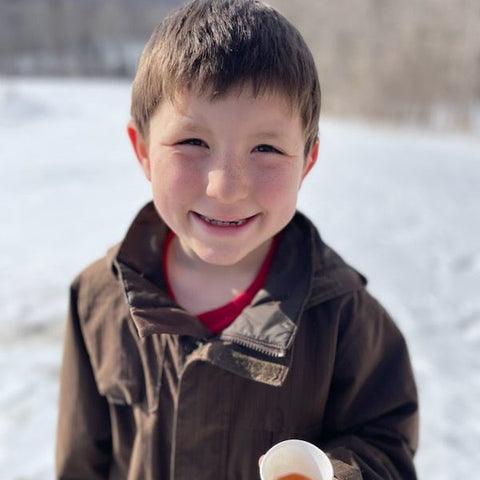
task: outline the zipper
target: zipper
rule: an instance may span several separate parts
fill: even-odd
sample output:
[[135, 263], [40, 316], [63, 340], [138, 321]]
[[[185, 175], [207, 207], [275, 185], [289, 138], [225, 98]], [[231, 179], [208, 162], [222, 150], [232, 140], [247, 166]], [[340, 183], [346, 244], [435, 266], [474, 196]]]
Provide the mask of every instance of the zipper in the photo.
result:
[[258, 353], [268, 356], [276, 358], [281, 358], [286, 356], [286, 349], [281, 347], [269, 346], [260, 344], [254, 341], [251, 341], [233, 336], [223, 335], [219, 338], [222, 340], [226, 340], [232, 343], [240, 346], [246, 348], [250, 349]]

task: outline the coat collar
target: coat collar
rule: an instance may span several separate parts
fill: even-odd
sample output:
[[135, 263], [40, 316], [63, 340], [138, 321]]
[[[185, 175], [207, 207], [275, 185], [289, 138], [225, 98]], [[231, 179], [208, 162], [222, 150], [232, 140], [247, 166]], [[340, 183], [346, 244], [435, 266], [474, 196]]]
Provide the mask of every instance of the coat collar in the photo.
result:
[[[316, 229], [306, 217], [298, 213], [282, 232], [265, 285], [239, 317], [216, 338], [198, 319], [185, 311], [168, 296], [165, 279], [161, 265], [163, 247], [169, 230], [157, 213], [152, 203], [148, 203], [137, 215], [120, 246], [111, 253], [112, 265], [122, 284], [134, 323], [140, 337], [164, 333], [192, 337], [205, 344], [199, 355], [238, 374], [273, 384], [281, 384], [287, 374], [291, 349], [304, 309], [358, 288], [364, 283], [362, 277], [344, 263], [340, 257], [322, 242]], [[262, 368], [256, 367], [252, 357], [262, 364]]]

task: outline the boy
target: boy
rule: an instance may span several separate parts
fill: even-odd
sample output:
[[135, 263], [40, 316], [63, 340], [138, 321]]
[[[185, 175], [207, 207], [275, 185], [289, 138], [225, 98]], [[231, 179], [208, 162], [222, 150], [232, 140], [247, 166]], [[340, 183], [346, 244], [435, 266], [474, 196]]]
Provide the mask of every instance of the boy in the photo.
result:
[[274, 10], [255, 0], [195, 0], [167, 18], [151, 36], [140, 61], [132, 95], [132, 119], [127, 128], [136, 155], [152, 188], [153, 202], [141, 210], [121, 244], [87, 269], [73, 282], [62, 372], [57, 449], [57, 477], [64, 479], [216, 479], [249, 480], [258, 478], [258, 458], [274, 444], [288, 438], [301, 438], [316, 444], [330, 455], [337, 479], [416, 479], [412, 459], [417, 439], [417, 399], [405, 342], [386, 312], [365, 290], [365, 279], [342, 261], [321, 239], [310, 221], [295, 211], [298, 189], [317, 159], [320, 88], [312, 56], [296, 29]]

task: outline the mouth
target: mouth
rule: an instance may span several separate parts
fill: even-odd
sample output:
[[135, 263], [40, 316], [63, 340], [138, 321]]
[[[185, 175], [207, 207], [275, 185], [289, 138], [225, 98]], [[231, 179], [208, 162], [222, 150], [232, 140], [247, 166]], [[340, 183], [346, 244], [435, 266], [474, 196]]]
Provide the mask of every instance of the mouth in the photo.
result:
[[254, 216], [246, 218], [235, 220], [222, 220], [213, 218], [197, 213], [198, 216], [205, 222], [211, 225], [222, 227], [240, 227], [244, 225], [250, 221]]

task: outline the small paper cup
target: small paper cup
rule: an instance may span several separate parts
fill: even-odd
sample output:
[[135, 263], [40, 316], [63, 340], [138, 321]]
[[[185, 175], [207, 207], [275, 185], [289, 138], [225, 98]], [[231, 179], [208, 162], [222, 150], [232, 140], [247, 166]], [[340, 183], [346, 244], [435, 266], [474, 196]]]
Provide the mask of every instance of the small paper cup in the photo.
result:
[[270, 448], [263, 457], [260, 464], [260, 474], [261, 480], [276, 480], [287, 475], [296, 474], [302, 475], [306, 477], [310, 480], [333, 480], [333, 468], [329, 459], [325, 453], [313, 444], [301, 440], [291, 439], [279, 443]]

